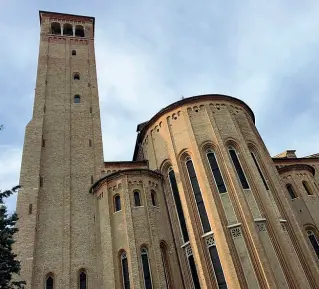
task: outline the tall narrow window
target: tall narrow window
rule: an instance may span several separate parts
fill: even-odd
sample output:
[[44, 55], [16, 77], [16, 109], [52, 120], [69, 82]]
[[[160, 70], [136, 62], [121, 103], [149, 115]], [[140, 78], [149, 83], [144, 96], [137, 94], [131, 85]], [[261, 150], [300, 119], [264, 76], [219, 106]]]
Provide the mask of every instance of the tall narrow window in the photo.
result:
[[189, 177], [193, 191], [195, 199], [199, 213], [204, 233], [211, 231], [211, 229], [207, 215], [206, 209], [202, 198], [202, 194], [199, 185], [196, 174], [192, 161], [189, 157], [186, 162], [186, 165]]
[[72, 55], [75, 56], [76, 54], [76, 50], [72, 50]]
[[123, 281], [123, 285], [124, 289], [130, 289], [130, 284], [129, 273], [128, 262], [126, 252], [123, 252], [121, 255], [122, 274]]
[[115, 211], [120, 211], [121, 209], [121, 202], [119, 194], [118, 196], [117, 194], [114, 198], [114, 211], [117, 212]]
[[87, 287], [87, 276], [85, 272], [83, 271], [81, 271], [79, 275], [79, 289], [86, 289]]
[[236, 150], [232, 147], [229, 147], [229, 153], [236, 171], [237, 174], [243, 188], [244, 189], [249, 189], [249, 186], [246, 178], [240, 163], [238, 158]]
[[140, 193], [138, 191], [134, 191], [134, 205], [137, 206], [141, 206]]
[[151, 198], [152, 204], [153, 206], [157, 206], [157, 202], [156, 193], [153, 189], [151, 192]]
[[312, 195], [312, 192], [310, 188], [308, 183], [305, 181], [302, 182], [304, 188], [306, 191], [308, 195]]
[[294, 190], [291, 184], [287, 184], [286, 187], [291, 199], [295, 199], [296, 197]]
[[227, 190], [221, 173], [217, 162], [215, 153], [213, 151], [209, 150], [207, 152], [207, 156], [209, 163], [214, 179], [216, 185], [219, 192], [219, 193], [223, 193], [227, 192]]
[[251, 155], [257, 168], [257, 169], [262, 180], [267, 191], [268, 189], [269, 191], [269, 188], [266, 181], [260, 168], [255, 155], [252, 151], [251, 154]]
[[184, 215], [182, 207], [179, 193], [175, 176], [175, 174], [172, 168], [170, 168], [169, 173], [168, 173], [170, 185], [175, 203], [176, 208], [179, 221], [184, 242], [188, 242], [189, 240], [188, 232], [187, 229]]
[[316, 254], [317, 254], [318, 259], [319, 257], [319, 241], [317, 237], [313, 231], [314, 230], [307, 230], [308, 237]]
[[208, 248], [212, 263], [219, 289], [227, 289], [227, 286], [223, 271], [219, 257], [214, 238], [213, 236], [210, 236], [206, 238], [206, 243]]
[[40, 187], [43, 187], [43, 177], [40, 177], [39, 183]]
[[48, 276], [46, 279], [46, 284], [45, 289], [54, 289], [54, 281], [53, 276]]
[[29, 204], [29, 215], [32, 214], [32, 204]]
[[190, 245], [189, 244], [186, 248], [186, 253], [189, 265], [189, 266], [191, 273], [193, 284], [195, 289], [201, 289], [199, 280], [195, 263], [194, 259]]
[[171, 279], [170, 270], [170, 266], [167, 251], [167, 247], [165, 243], [163, 242], [161, 242], [160, 245], [161, 254], [163, 267], [164, 271], [166, 286], [167, 289], [173, 288]]
[[144, 281], [145, 289], [150, 289], [154, 288], [152, 286], [151, 274], [149, 264], [148, 256], [148, 252], [146, 248], [144, 246], [141, 250], [141, 255], [143, 271]]

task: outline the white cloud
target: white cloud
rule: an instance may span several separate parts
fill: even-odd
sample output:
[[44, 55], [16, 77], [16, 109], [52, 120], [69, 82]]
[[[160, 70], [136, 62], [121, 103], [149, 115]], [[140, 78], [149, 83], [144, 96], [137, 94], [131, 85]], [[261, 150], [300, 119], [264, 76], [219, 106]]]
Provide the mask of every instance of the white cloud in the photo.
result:
[[[13, 147], [0, 145], [0, 189], [3, 190], [11, 189], [13, 187], [19, 184], [19, 176], [21, 163], [22, 151], [20, 148], [15, 148]], [[5, 202], [8, 206], [9, 212], [13, 212], [15, 209], [16, 198], [16, 194], [6, 199]]]

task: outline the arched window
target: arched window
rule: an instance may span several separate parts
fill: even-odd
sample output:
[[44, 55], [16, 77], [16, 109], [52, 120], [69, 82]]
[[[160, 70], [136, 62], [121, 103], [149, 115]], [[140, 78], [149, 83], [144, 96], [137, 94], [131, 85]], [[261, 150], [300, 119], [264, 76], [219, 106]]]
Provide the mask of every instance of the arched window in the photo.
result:
[[240, 163], [236, 150], [232, 147], [230, 145], [229, 149], [229, 153], [233, 164], [243, 189], [249, 189], [249, 186], [243, 170]]
[[81, 272], [80, 270], [79, 279], [79, 289], [86, 289], [87, 287], [87, 277], [86, 272], [82, 270]]
[[170, 267], [169, 260], [167, 252], [167, 247], [166, 243], [162, 241], [160, 244], [161, 255], [165, 278], [166, 286], [167, 289], [173, 288], [171, 272], [170, 271]]
[[51, 274], [47, 276], [46, 280], [45, 289], [54, 289], [54, 279], [53, 274], [52, 276]]
[[73, 76], [74, 80], [80, 80], [80, 76], [79, 73], [74, 73]]
[[72, 50], [72, 55], [75, 56], [76, 54], [76, 50]]
[[151, 192], [151, 198], [152, 204], [153, 206], [157, 206], [157, 202], [156, 193], [153, 189]]
[[60, 23], [56, 22], [52, 22], [54, 23], [51, 23], [51, 28], [50, 33], [52, 34], [61, 35], [61, 27]]
[[122, 275], [123, 281], [123, 285], [124, 289], [130, 289], [130, 285], [129, 272], [127, 256], [126, 252], [122, 252], [121, 257]]
[[302, 182], [302, 183], [308, 195], [312, 195], [312, 192], [309, 186], [309, 184], [305, 181]]
[[219, 192], [219, 193], [223, 193], [227, 192], [227, 191], [222, 175], [218, 165], [215, 153], [211, 150], [208, 150], [206, 154], [208, 159], [209, 164], [212, 172], [215, 183]]
[[134, 191], [134, 205], [137, 206], [141, 206], [140, 194], [139, 191]]
[[195, 289], [201, 289], [199, 280], [195, 263], [194, 259], [190, 245], [188, 245], [185, 250], [186, 250], [186, 253], [188, 261], [189, 266], [191, 273], [193, 284]]
[[121, 210], [121, 204], [120, 195], [116, 195], [114, 198], [114, 211], [116, 212]]
[[256, 166], [260, 176], [263, 182], [266, 189], [267, 190], [269, 190], [269, 188], [266, 181], [260, 168], [255, 155], [252, 151], [251, 154], [251, 155]]
[[141, 254], [143, 273], [145, 289], [150, 289], [154, 288], [152, 286], [151, 273], [149, 265], [148, 254], [147, 248], [143, 247], [142, 249], [141, 247]]
[[79, 25], [76, 25], [75, 30], [75, 36], [80, 37], [84, 37], [84, 30], [83, 26]]
[[211, 231], [211, 229], [207, 215], [207, 214], [201, 191], [199, 185], [195, 170], [191, 158], [188, 157], [186, 160], [186, 165], [188, 174], [191, 184], [196, 203], [199, 213], [204, 233]]
[[286, 187], [291, 199], [295, 199], [296, 197], [296, 195], [293, 188], [291, 184], [287, 184]]
[[319, 241], [317, 237], [312, 229], [308, 229], [307, 232], [308, 237], [316, 254], [317, 254], [318, 259], [319, 257]]
[[206, 245], [207, 245], [214, 271], [218, 285], [218, 288], [221, 289], [227, 289], [227, 286], [223, 271], [220, 260], [215, 241], [213, 235], [206, 237]]
[[69, 36], [73, 36], [73, 28], [71, 24], [67, 23], [66, 22], [63, 26], [63, 35]]
[[75, 95], [74, 98], [74, 103], [79, 104], [77, 103], [81, 103], [81, 97], [79, 95]]
[[187, 229], [184, 215], [181, 202], [177, 184], [175, 176], [175, 174], [172, 168], [170, 168], [168, 174], [170, 185], [175, 203], [176, 208], [179, 221], [184, 242], [188, 242], [189, 240], [188, 232]]

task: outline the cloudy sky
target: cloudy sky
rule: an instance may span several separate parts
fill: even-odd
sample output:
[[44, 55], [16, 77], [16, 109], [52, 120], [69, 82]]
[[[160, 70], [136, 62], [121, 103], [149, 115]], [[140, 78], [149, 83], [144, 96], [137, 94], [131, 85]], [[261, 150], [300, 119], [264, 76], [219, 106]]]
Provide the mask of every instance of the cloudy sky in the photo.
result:
[[[38, 10], [42, 10], [96, 16], [96, 52], [105, 160], [131, 160], [136, 136], [136, 125], [148, 119], [163, 107], [185, 96], [212, 93], [228, 94], [244, 100], [255, 112], [256, 124], [271, 154], [275, 155], [286, 149], [296, 149], [298, 157], [319, 152], [319, 1], [315, 0], [227, 0], [203, 0], [199, 1], [171, 0], [140, 0], [96, 1], [28, 0], [0, 0], [0, 18], [2, 42], [0, 46], [0, 122], [5, 128], [0, 133], [0, 189], [7, 189], [18, 183], [25, 126], [31, 118], [35, 85], [39, 38], [39, 25]], [[10, 211], [15, 209], [15, 196], [8, 201]]]

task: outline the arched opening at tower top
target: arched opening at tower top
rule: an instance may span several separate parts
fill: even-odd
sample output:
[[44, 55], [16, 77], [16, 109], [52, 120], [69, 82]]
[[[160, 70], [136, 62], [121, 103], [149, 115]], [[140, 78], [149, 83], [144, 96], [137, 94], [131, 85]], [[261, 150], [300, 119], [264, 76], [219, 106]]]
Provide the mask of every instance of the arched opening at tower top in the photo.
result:
[[56, 22], [52, 22], [54, 23], [51, 23], [51, 31], [50, 29], [51, 34], [55, 34], [60, 35], [61, 33], [61, 27], [60, 23]]
[[71, 24], [66, 23], [65, 25], [64, 23], [63, 30], [63, 35], [72, 36], [73, 36], [73, 28]]
[[76, 25], [75, 30], [75, 36], [79, 37], [83, 37], [85, 36], [84, 33], [84, 29], [82, 25]]

